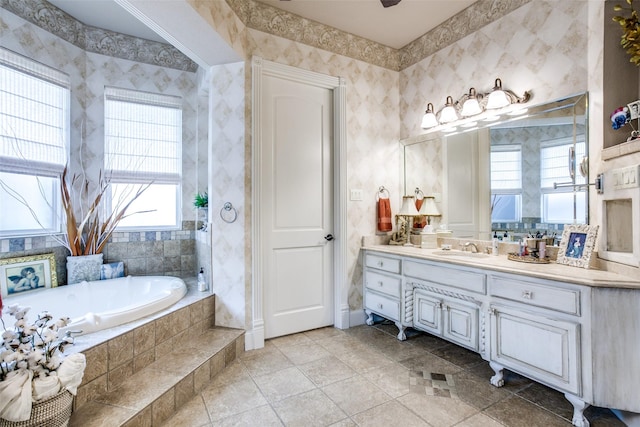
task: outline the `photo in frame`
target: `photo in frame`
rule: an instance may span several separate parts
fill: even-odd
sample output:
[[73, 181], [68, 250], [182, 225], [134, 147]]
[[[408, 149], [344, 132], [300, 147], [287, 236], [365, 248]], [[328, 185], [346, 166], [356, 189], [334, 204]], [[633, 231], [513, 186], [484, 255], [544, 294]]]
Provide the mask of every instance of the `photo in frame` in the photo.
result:
[[559, 247], [557, 258], [557, 263], [582, 268], [589, 268], [591, 257], [595, 246], [598, 229], [598, 225], [574, 224], [569, 224], [564, 226], [563, 232]]
[[115, 262], [111, 263], [101, 264], [100, 275], [100, 280], [114, 279], [115, 278], [124, 277], [124, 262]]
[[57, 287], [57, 278], [55, 258], [53, 253], [1, 259], [0, 260], [0, 289], [3, 297], [12, 295], [36, 289], [50, 288]]

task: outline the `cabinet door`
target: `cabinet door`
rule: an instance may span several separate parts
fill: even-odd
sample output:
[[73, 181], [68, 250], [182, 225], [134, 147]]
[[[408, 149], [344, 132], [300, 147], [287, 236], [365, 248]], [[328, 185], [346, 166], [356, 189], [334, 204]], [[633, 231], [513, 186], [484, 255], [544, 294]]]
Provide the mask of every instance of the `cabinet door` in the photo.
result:
[[448, 340], [478, 352], [478, 307], [474, 305], [452, 300], [446, 299], [443, 302], [444, 323], [443, 332], [443, 337]]
[[536, 380], [580, 396], [581, 391], [579, 346], [580, 325], [569, 321], [553, 319], [547, 316], [524, 312], [520, 309], [514, 310], [504, 306], [492, 305], [491, 310], [491, 360], [499, 363], [504, 366]]
[[415, 292], [414, 309], [414, 328], [422, 330], [437, 335], [442, 335], [442, 303], [440, 298], [430, 296], [420, 291], [416, 290]]

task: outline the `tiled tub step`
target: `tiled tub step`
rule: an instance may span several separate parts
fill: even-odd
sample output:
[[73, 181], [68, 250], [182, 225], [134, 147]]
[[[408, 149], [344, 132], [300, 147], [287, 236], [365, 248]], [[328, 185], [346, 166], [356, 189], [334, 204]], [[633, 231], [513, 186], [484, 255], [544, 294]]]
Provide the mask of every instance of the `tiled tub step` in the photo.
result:
[[84, 404], [71, 415], [70, 427], [119, 426], [131, 427], [146, 426], [158, 426], [173, 415], [180, 407], [203, 388], [244, 350], [244, 331], [240, 330], [214, 327], [205, 331], [199, 335], [199, 339], [181, 343], [177, 347], [126, 379], [116, 387]]

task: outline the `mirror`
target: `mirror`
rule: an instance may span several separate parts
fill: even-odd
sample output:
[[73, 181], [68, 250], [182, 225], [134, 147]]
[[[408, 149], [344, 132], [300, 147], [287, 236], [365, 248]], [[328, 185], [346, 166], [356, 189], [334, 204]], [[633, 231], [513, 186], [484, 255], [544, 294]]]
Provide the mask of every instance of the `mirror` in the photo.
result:
[[413, 195], [417, 187], [426, 195], [434, 195], [443, 214], [442, 221], [458, 237], [489, 239], [495, 234], [502, 238], [505, 234], [518, 237], [529, 233], [561, 236], [564, 223], [588, 223], [588, 184], [587, 94], [583, 93], [541, 105], [527, 107], [527, 111], [518, 116], [504, 114], [498, 120], [487, 122], [467, 131], [429, 133], [402, 141], [404, 146], [402, 162], [405, 194]]

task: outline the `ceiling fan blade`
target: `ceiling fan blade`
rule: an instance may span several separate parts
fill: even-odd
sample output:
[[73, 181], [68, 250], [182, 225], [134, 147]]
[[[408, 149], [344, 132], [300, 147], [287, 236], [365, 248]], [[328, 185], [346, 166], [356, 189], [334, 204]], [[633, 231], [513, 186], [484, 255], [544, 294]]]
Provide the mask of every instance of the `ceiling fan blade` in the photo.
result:
[[381, 0], [383, 7], [387, 8], [398, 4], [401, 0]]

